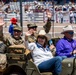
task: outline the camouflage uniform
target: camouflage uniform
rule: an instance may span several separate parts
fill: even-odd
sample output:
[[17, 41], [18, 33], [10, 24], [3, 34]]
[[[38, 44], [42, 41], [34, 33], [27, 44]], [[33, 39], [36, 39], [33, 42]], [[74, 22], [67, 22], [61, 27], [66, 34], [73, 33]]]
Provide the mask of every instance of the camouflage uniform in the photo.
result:
[[46, 33], [49, 33], [49, 31], [51, 27], [51, 19], [48, 18], [47, 22], [43, 27]]
[[6, 56], [5, 51], [6, 53], [6, 45], [4, 43], [5, 38], [3, 34], [3, 25], [6, 23], [3, 21], [4, 20], [0, 18], [0, 71], [3, 71], [5, 68], [7, 63]]
[[[29, 43], [37, 41], [36, 40], [36, 34], [34, 34], [28, 37], [28, 41]], [[35, 27], [36, 28], [37, 28], [36, 24], [29, 24], [27, 25], [28, 29]]]
[[[4, 44], [5, 43], [5, 36], [3, 35], [3, 25], [4, 25], [4, 22], [2, 21], [2, 19], [0, 19], [0, 21], [2, 21], [2, 22], [0, 22], [0, 53], [5, 53], [6, 45]], [[2, 23], [2, 24], [1, 24]]]
[[14, 36], [9, 36], [7, 40], [7, 46], [12, 45], [17, 45], [24, 44], [24, 41], [22, 37], [21, 36], [19, 40], [18, 38], [18, 40], [13, 37]]
[[28, 39], [29, 43], [37, 41], [36, 40], [36, 36], [34, 35], [32, 35], [28, 37]]

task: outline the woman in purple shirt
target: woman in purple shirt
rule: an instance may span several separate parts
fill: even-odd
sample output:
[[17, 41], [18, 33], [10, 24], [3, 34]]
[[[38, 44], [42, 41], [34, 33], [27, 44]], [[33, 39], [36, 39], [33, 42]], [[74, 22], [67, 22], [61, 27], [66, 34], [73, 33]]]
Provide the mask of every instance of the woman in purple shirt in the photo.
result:
[[58, 56], [62, 56], [64, 58], [62, 59], [69, 57], [73, 57], [76, 53], [76, 40], [73, 39], [74, 33], [74, 31], [71, 25], [68, 25], [63, 28], [63, 32], [60, 34], [63, 34], [65, 36], [59, 40], [56, 45], [56, 55]]

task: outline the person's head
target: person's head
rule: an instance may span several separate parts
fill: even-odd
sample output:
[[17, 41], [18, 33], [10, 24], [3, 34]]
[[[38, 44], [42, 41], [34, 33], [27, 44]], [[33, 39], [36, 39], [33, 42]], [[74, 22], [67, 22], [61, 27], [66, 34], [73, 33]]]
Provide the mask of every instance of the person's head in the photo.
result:
[[22, 31], [21, 27], [17, 26], [16, 27], [15, 25], [13, 34], [14, 38], [19, 39], [22, 33]]
[[61, 32], [61, 34], [65, 34], [63, 35], [68, 39], [72, 39], [74, 34], [74, 30], [72, 26], [70, 25], [68, 25], [63, 28], [63, 32]]
[[39, 3], [36, 1], [34, 1], [34, 5], [37, 5]]
[[10, 20], [12, 24], [17, 24], [17, 19], [15, 18], [11, 18], [11, 20]]
[[32, 29], [32, 34], [34, 34], [37, 30], [37, 25], [35, 24], [27, 24], [28, 31]]
[[37, 42], [43, 46], [44, 48], [46, 46], [48, 42], [48, 37], [47, 39], [46, 32], [44, 30], [40, 30], [38, 36], [37, 37], [37, 41], [35, 42]]
[[3, 34], [3, 26], [5, 23], [1, 17], [0, 19], [0, 38]]
[[10, 5], [8, 5], [8, 8], [10, 8]]

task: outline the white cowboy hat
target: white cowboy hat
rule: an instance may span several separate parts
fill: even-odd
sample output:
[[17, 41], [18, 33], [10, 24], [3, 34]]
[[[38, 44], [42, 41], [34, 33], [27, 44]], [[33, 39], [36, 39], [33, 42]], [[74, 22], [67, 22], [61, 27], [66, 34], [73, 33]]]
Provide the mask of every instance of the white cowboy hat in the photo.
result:
[[3, 26], [5, 23], [1, 17], [0, 20], [0, 26]]
[[45, 36], [49, 41], [51, 39], [51, 35], [46, 33], [45, 30], [40, 30], [38, 34], [38, 36]]
[[44, 37], [46, 33], [45, 30], [40, 30], [38, 35], [44, 35]]
[[74, 31], [73, 27], [70, 25], [68, 25], [64, 27], [62, 32], [60, 33], [63, 34], [68, 31]]

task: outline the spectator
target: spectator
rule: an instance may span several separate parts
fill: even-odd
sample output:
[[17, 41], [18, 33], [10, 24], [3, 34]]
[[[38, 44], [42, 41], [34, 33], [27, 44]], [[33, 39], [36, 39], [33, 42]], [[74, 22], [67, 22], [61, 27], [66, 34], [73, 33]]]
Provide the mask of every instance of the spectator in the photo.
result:
[[4, 11], [7, 13], [11, 13], [12, 11], [10, 7], [10, 5], [8, 5], [8, 6]]
[[13, 29], [15, 25], [16, 27], [17, 23], [17, 19], [15, 18], [13, 18], [9, 21], [11, 21], [11, 23], [9, 27], [9, 32], [12, 36], [13, 34]]
[[74, 54], [76, 54], [76, 40], [73, 39], [74, 34], [74, 30], [71, 25], [68, 25], [63, 28], [63, 32], [60, 33], [64, 35], [64, 37], [59, 40], [56, 45], [56, 54], [57, 56], [61, 56], [63, 59], [69, 57], [73, 57]]
[[26, 46], [31, 52], [35, 65], [38, 66], [38, 67], [41, 72], [45, 72], [50, 71], [48, 72], [52, 71], [53, 73], [53, 75], [59, 75], [61, 71], [61, 65], [62, 67], [61, 62], [62, 61], [61, 57], [57, 56], [58, 57], [53, 57], [53, 56], [47, 43], [48, 41], [48, 37], [47, 39], [46, 32], [44, 30], [40, 30], [40, 31], [37, 37], [37, 41], [32, 43], [28, 43], [28, 39], [27, 39], [29, 35], [30, 35], [32, 34], [27, 32], [25, 36], [25, 42], [26, 40], [25, 44], [26, 42]]
[[29, 9], [26, 13], [27, 13], [29, 22], [34, 22], [34, 15], [33, 10]]
[[76, 25], [76, 12], [74, 12], [74, 19]]
[[70, 13], [70, 22], [72, 25], [73, 21], [74, 15], [72, 11]]
[[60, 12], [60, 23], [63, 23], [63, 14], [64, 13]]

